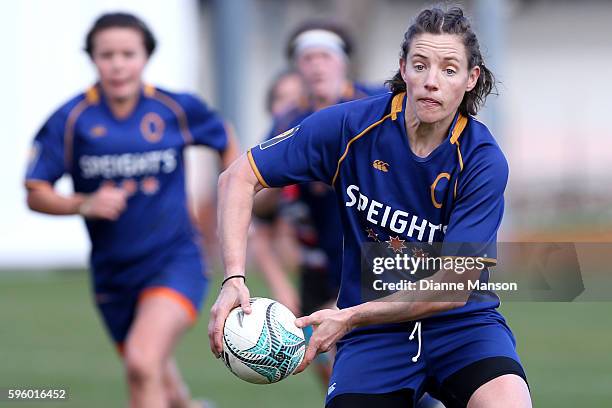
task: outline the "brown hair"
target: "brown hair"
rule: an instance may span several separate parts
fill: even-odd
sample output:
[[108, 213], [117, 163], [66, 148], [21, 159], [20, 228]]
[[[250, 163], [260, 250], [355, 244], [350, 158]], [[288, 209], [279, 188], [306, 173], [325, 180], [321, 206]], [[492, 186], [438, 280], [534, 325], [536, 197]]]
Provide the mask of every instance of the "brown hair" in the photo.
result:
[[[469, 19], [465, 17], [461, 8], [454, 7], [445, 12], [439, 8], [435, 7], [422, 11], [405, 33], [401, 48], [400, 57], [405, 60], [408, 54], [410, 45], [415, 36], [425, 33], [438, 34], [454, 34], [460, 36], [466, 49], [468, 60], [468, 68], [480, 66], [480, 75], [474, 88], [465, 94], [459, 108], [459, 112], [464, 115], [475, 115], [484, 103], [488, 95], [496, 91], [494, 74], [485, 66], [478, 40], [471, 26]], [[406, 85], [399, 70], [392, 78], [386, 81], [393, 94], [406, 91]]]
[[134, 15], [127, 13], [109, 13], [101, 15], [90, 29], [86, 37], [85, 46], [85, 50], [91, 58], [93, 58], [94, 38], [97, 33], [105, 29], [118, 27], [121, 28], [131, 28], [141, 32], [145, 48], [148, 56], [150, 57], [154, 51], [156, 46], [156, 41], [153, 34], [145, 23], [139, 18]]

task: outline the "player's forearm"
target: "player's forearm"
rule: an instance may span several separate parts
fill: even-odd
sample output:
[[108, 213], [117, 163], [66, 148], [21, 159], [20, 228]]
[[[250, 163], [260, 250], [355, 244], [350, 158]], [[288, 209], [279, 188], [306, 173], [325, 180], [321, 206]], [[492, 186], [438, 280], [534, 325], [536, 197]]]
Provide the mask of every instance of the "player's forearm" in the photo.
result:
[[350, 308], [344, 309], [351, 328], [355, 328], [369, 325], [378, 324], [397, 323], [418, 320], [428, 317], [441, 312], [463, 306], [466, 302], [434, 302], [376, 301], [374, 302], [367, 302]]
[[399, 291], [373, 302], [368, 302], [349, 308], [347, 315], [352, 327], [359, 327], [374, 324], [397, 323], [422, 319], [438, 313], [464, 306], [472, 292], [466, 288], [465, 282], [470, 279], [474, 279], [481, 274], [481, 269], [475, 268], [458, 273], [449, 269], [442, 269], [426, 279], [433, 285], [436, 284], [463, 283], [462, 289], [452, 290], [415, 290]]
[[41, 182], [27, 183], [27, 203], [29, 208], [35, 211], [52, 215], [70, 215], [79, 214], [79, 209], [85, 200], [85, 196], [81, 194], [76, 194], [69, 196], [63, 196], [57, 193], [50, 184]]
[[219, 177], [218, 188], [218, 214], [219, 236], [226, 276], [245, 273], [245, 267], [246, 249], [248, 229], [251, 218], [253, 199], [257, 186], [257, 179], [253, 174], [247, 159], [243, 156], [234, 163]]

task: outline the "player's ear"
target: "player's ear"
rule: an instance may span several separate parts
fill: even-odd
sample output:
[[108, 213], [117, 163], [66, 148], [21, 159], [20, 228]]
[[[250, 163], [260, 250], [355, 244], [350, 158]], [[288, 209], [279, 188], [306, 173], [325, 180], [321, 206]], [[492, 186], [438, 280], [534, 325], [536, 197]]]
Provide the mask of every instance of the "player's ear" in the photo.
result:
[[480, 74], [480, 67], [476, 64], [470, 71], [467, 84], [466, 91], [467, 92], [471, 91], [476, 86], [478, 78], [479, 78]]
[[407, 83], [406, 76], [406, 59], [400, 57], [399, 61], [400, 71], [401, 76], [405, 83], [406, 81]]

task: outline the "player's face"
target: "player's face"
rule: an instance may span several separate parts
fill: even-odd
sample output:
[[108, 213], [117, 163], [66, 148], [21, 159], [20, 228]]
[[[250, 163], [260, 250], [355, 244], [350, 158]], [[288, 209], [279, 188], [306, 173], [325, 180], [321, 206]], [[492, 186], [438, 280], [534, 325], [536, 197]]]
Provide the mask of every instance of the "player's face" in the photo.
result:
[[296, 62], [297, 68], [304, 78], [305, 84], [310, 94], [316, 99], [329, 100], [336, 99], [341, 93], [346, 81], [346, 63], [344, 58], [336, 53], [331, 51], [324, 47], [312, 47], [303, 51], [297, 58]]
[[420, 122], [429, 123], [439, 122], [454, 116], [466, 92], [470, 91], [476, 84], [480, 71], [479, 67], [468, 67], [467, 53], [460, 36], [451, 34], [434, 34], [424, 33], [415, 37], [410, 45], [408, 54], [405, 60], [400, 60], [400, 70], [403, 78], [406, 83], [408, 102], [412, 105], [413, 111]]
[[142, 33], [132, 28], [117, 28], [105, 29], [97, 33], [93, 40], [93, 61], [96, 65], [103, 90], [110, 100], [123, 100], [135, 97], [140, 92], [142, 72], [148, 60]]
[[275, 87], [273, 99], [271, 106], [271, 113], [275, 116], [279, 115], [298, 104], [300, 99], [304, 93], [303, 84], [302, 80], [298, 74], [290, 74], [282, 77]]

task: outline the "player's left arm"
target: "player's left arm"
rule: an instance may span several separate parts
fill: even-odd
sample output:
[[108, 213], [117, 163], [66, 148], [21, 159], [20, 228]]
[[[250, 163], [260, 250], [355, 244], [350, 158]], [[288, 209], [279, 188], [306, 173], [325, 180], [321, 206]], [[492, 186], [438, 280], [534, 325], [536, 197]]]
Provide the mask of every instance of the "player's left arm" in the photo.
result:
[[[458, 187], [457, 200], [452, 212], [442, 248], [442, 256], [457, 256], [486, 259], [490, 263], [494, 262], [496, 255], [496, 237], [503, 213], [503, 196], [508, 176], [508, 165], [499, 148], [491, 146], [483, 149], [475, 154], [472, 162], [467, 165], [460, 177], [463, 177]], [[311, 339], [303, 361], [294, 373], [300, 373], [313, 360], [317, 353], [327, 351], [344, 335], [355, 328], [375, 324], [395, 323], [419, 320], [444, 311], [464, 306], [471, 292], [467, 289], [460, 291], [414, 291], [398, 292], [374, 302], [368, 302], [337, 311], [331, 310], [322, 310], [298, 319], [295, 323], [300, 327], [311, 325], [318, 326]], [[467, 269], [460, 274], [451, 269], [442, 269], [427, 279], [436, 282], [463, 282], [478, 278], [482, 270], [475, 262], [473, 268]]]

